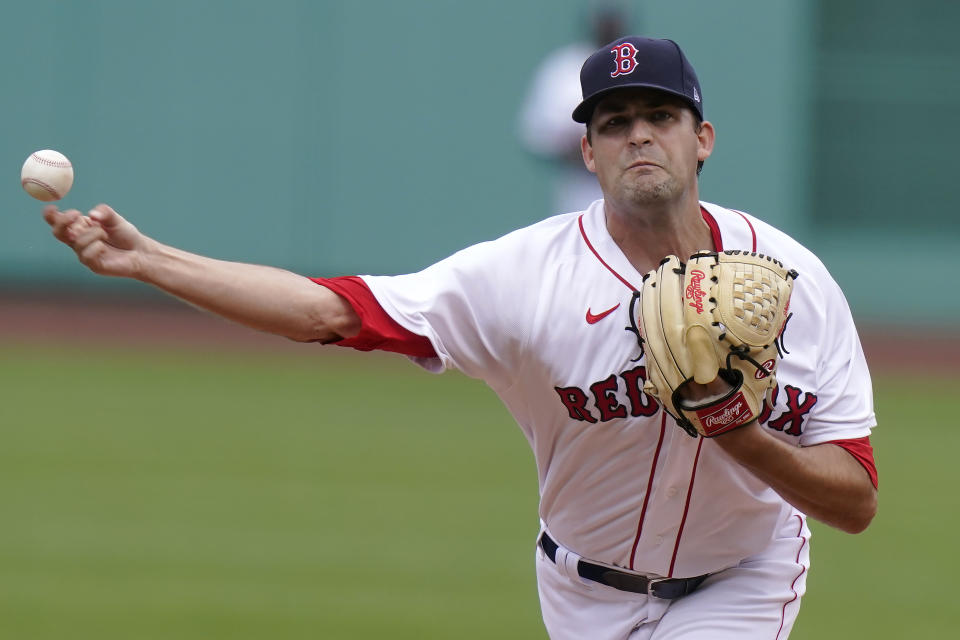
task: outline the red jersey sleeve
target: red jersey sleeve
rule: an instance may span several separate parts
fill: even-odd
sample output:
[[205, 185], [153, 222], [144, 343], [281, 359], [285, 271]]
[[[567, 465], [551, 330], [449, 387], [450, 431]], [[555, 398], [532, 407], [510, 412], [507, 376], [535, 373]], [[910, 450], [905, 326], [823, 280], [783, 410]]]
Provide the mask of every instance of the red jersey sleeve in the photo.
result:
[[869, 436], [860, 438], [829, 441], [832, 443], [844, 449], [851, 455], [864, 467], [868, 474], [874, 487], [878, 489], [878, 474], [874, 458], [872, 445], [870, 443]]
[[431, 358], [436, 357], [435, 349], [427, 338], [413, 333], [403, 327], [387, 314], [364, 281], [355, 275], [331, 278], [311, 278], [315, 283], [326, 287], [344, 298], [353, 308], [361, 320], [361, 329], [359, 334], [351, 338], [346, 338], [330, 343], [340, 346], [353, 348], [362, 351], [380, 350], [394, 352], [413, 357]]

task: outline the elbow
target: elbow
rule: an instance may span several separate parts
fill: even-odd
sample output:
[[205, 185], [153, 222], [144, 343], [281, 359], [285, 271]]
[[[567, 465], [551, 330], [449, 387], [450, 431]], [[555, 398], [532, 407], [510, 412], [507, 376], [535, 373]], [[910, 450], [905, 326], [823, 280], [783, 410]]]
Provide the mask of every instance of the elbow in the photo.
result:
[[329, 320], [321, 322], [310, 323], [296, 329], [286, 332], [284, 336], [290, 340], [301, 343], [330, 343], [355, 336], [360, 331], [347, 324]]
[[842, 523], [838, 523], [838, 528], [847, 533], [852, 534], [859, 534], [866, 530], [872, 522], [877, 512], [878, 504], [878, 495], [876, 489], [871, 486], [869, 494], [858, 502], [855, 509], [851, 509], [845, 516]]
[[289, 340], [300, 343], [307, 343], [318, 342], [325, 343], [334, 341], [341, 338], [330, 329], [326, 323], [316, 322], [309, 315], [305, 315], [295, 323], [291, 323], [281, 334]]
[[362, 326], [360, 317], [346, 300], [328, 288], [311, 283], [301, 298], [290, 306], [297, 310], [294, 314], [295, 321], [290, 323], [283, 335], [289, 339], [298, 342], [316, 342], [327, 343], [355, 336], [360, 333]]
[[316, 342], [327, 343], [353, 337], [360, 333], [362, 326], [360, 318], [349, 304], [344, 303], [332, 306], [328, 305], [312, 305], [303, 316], [303, 324], [298, 330], [287, 335], [289, 339], [299, 342]]

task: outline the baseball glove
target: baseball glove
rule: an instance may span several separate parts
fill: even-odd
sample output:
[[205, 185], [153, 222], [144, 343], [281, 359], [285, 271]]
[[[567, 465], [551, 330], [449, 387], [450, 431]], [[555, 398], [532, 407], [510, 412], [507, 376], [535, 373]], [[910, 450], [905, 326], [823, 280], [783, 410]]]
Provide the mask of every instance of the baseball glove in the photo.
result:
[[664, 407], [691, 436], [713, 437], [744, 425], [757, 418], [776, 383], [775, 374], [778, 357], [776, 340], [785, 326], [793, 284], [798, 274], [771, 257], [743, 251], [697, 252], [685, 264], [675, 256], [666, 257], [657, 268], [644, 276], [642, 288], [634, 297], [631, 310], [646, 358], [647, 379], [643, 390], [658, 399]]

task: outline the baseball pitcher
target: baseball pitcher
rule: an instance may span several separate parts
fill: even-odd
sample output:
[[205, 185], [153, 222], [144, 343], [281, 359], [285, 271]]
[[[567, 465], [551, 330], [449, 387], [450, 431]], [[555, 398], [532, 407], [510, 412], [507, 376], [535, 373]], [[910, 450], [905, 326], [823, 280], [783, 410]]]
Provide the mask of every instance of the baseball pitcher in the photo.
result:
[[715, 128], [704, 117], [704, 97], [694, 69], [675, 42], [630, 36], [601, 47], [581, 66], [582, 99], [572, 118], [585, 126], [581, 147], [584, 164], [597, 178], [604, 196], [582, 211], [568, 212], [463, 250], [421, 271], [407, 275], [310, 278], [268, 267], [219, 261], [178, 250], [147, 237], [105, 204], [85, 214], [48, 207], [43, 214], [55, 234], [95, 273], [137, 279], [247, 326], [303, 341], [401, 353], [432, 372], [453, 368], [484, 381], [498, 394], [524, 433], [536, 458], [540, 498], [535, 561], [543, 619], [551, 638], [605, 640], [776, 640], [788, 637], [799, 610], [810, 565], [810, 517], [852, 534], [867, 528], [877, 509], [877, 476], [869, 436], [875, 422], [870, 377], [850, 310], [840, 289], [817, 257], [790, 237], [750, 214], [699, 200], [698, 174], [714, 148]]

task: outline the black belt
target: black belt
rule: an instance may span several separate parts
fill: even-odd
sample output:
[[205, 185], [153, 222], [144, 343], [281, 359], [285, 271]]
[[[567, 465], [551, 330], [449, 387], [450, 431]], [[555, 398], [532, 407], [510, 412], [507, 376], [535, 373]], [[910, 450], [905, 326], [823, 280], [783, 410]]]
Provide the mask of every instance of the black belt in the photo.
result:
[[[600, 565], [582, 559], [577, 562], [577, 574], [583, 578], [621, 590], [635, 593], [648, 594], [663, 599], [675, 599], [691, 593], [707, 578], [709, 574], [688, 578], [652, 578]], [[539, 540], [539, 545], [550, 560], [555, 563], [558, 546], [544, 531]]]

